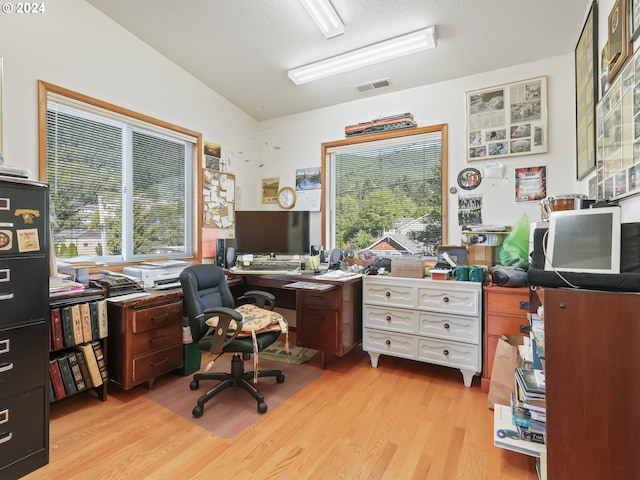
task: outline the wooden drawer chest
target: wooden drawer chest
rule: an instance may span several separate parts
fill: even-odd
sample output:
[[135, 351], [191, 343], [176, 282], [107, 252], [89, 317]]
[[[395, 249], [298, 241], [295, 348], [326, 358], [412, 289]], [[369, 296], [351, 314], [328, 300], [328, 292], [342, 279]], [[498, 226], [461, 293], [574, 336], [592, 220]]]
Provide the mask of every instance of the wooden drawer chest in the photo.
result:
[[126, 390], [145, 382], [151, 389], [156, 377], [182, 367], [183, 363], [182, 322], [182, 290], [178, 289], [159, 293], [154, 293], [150, 296], [126, 301], [109, 303], [109, 373], [112, 380]]
[[488, 392], [491, 378], [491, 374], [496, 348], [501, 335], [523, 335], [520, 330], [520, 326], [529, 324], [527, 317], [529, 310], [529, 287], [520, 287], [514, 288], [493, 286], [489, 287], [484, 286], [484, 365], [481, 386], [481, 391]]

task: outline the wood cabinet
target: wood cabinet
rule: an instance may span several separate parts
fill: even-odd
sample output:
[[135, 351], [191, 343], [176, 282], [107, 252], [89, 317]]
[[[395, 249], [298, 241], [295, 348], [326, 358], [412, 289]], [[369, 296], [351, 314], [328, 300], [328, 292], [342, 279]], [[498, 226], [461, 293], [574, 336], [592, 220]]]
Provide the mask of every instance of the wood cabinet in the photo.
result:
[[609, 478], [636, 480], [640, 479], [637, 433], [640, 429], [640, 418], [636, 413], [640, 400], [640, 350], [637, 343], [640, 338], [640, 294], [566, 289], [544, 288], [545, 345], [546, 363], [545, 368], [547, 412], [547, 475], [550, 480], [597, 479]]
[[18, 479], [49, 462], [49, 393], [48, 366], [49, 344], [48, 319], [49, 238], [48, 231], [48, 190], [47, 185], [25, 179], [0, 176], [0, 479]]
[[182, 322], [182, 289], [153, 293], [147, 297], [121, 301], [110, 301], [108, 310], [109, 322], [109, 371], [111, 380], [126, 390], [145, 382], [151, 389], [156, 377], [182, 367], [183, 363]]
[[361, 318], [361, 299], [362, 285], [359, 276], [344, 281], [330, 282], [320, 282], [331, 284], [331, 288], [325, 291], [296, 289], [296, 342], [298, 346], [319, 350], [321, 355], [321, 369], [325, 367], [327, 353], [341, 357], [350, 351], [362, 339]]
[[481, 351], [482, 309], [481, 284], [476, 282], [462, 282], [382, 276], [364, 276], [363, 281], [363, 349], [369, 353], [373, 368], [377, 367], [379, 355], [390, 355], [461, 369], [465, 386], [470, 387], [475, 374], [481, 371], [482, 365]]
[[483, 287], [484, 295], [484, 322], [483, 345], [483, 372], [481, 382], [481, 389], [485, 392], [489, 391], [493, 362], [498, 341], [502, 335], [523, 335], [520, 330], [521, 325], [528, 326], [529, 298], [529, 287], [523, 287], [515, 288], [492, 286]]

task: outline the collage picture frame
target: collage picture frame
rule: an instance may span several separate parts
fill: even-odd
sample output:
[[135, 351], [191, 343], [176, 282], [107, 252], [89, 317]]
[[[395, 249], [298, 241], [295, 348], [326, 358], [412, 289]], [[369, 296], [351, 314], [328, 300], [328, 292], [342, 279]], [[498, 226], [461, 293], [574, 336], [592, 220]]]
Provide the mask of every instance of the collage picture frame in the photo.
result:
[[547, 98], [547, 75], [467, 92], [466, 97], [467, 117], [467, 161], [484, 161], [496, 158], [535, 154], [547, 152], [548, 121]]

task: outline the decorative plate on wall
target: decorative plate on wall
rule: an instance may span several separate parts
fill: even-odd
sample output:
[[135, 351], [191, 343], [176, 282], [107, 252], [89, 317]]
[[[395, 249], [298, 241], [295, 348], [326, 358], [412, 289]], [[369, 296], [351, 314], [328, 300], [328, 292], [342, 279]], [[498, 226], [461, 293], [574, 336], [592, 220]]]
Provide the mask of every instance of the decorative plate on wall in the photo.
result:
[[465, 168], [458, 174], [457, 178], [457, 182], [459, 186], [463, 189], [468, 190], [472, 190], [479, 186], [481, 182], [482, 178], [480, 171], [474, 168]]

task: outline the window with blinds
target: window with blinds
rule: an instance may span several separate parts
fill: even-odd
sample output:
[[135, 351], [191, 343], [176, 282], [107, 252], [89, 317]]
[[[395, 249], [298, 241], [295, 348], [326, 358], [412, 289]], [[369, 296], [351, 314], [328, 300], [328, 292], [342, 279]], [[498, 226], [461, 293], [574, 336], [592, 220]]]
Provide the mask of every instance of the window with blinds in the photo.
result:
[[422, 134], [370, 142], [362, 142], [327, 149], [326, 181], [329, 186], [325, 208], [332, 213], [333, 219], [328, 222], [336, 227], [332, 239], [336, 248], [356, 250], [371, 250], [377, 255], [434, 255], [436, 245], [443, 244], [443, 165], [447, 165], [443, 153], [443, 137], [440, 130]]
[[88, 255], [109, 263], [157, 258], [185, 258], [193, 255], [193, 230], [195, 189], [193, 175], [193, 165], [196, 149], [196, 140], [139, 120], [99, 109], [88, 104], [85, 109], [78, 101], [68, 103], [51, 95], [47, 101], [46, 124], [46, 180], [50, 186], [51, 223], [54, 248], [58, 257]]

